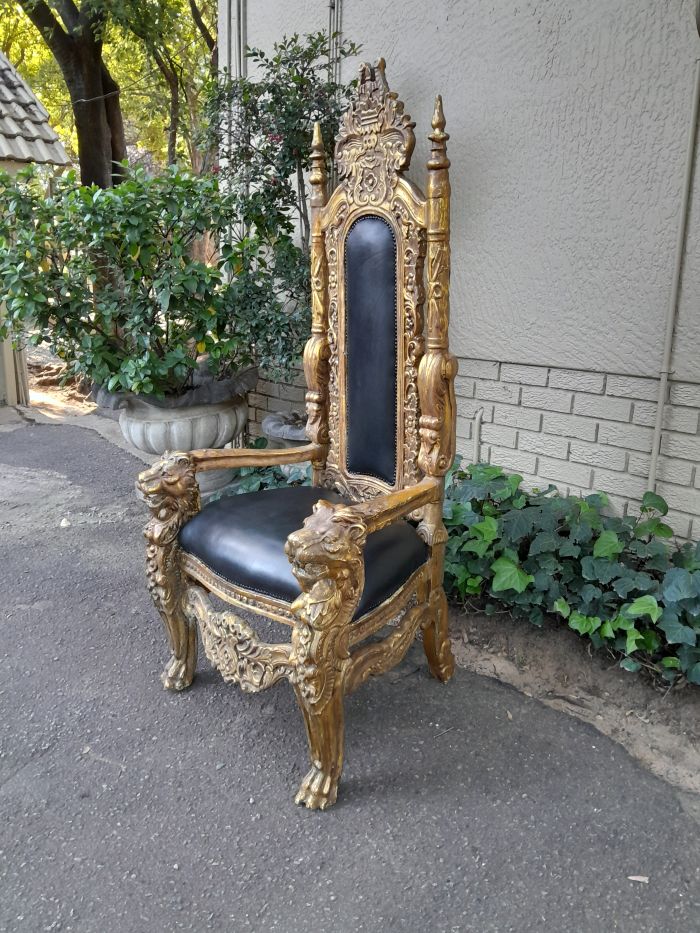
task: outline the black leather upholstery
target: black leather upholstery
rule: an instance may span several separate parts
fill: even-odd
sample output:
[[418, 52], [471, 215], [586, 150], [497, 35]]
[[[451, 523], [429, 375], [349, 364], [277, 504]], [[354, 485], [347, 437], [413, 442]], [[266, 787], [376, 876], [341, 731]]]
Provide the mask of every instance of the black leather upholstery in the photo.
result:
[[351, 473], [375, 476], [393, 485], [396, 475], [397, 356], [396, 285], [397, 265], [395, 240], [390, 226], [378, 216], [367, 215], [354, 222], [345, 240], [346, 362], [346, 388], [347, 410], [346, 433], [346, 466]]
[[[331, 491], [310, 487], [288, 487], [222, 498], [208, 505], [182, 528], [179, 540], [181, 547], [204, 562], [209, 568], [230, 582], [251, 590], [291, 602], [299, 595], [300, 589], [283, 548], [288, 535], [302, 527], [304, 519], [311, 514], [315, 503], [322, 498], [335, 503], [350, 501]], [[428, 559], [427, 547], [410, 524], [400, 521], [369, 536], [365, 549], [365, 588], [355, 617], [359, 617], [391, 596], [411, 574]]]

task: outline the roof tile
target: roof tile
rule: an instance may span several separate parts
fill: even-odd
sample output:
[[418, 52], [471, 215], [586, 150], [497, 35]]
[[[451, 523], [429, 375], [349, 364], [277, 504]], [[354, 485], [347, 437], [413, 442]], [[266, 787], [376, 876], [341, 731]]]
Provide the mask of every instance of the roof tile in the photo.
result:
[[48, 163], [59, 165], [69, 164], [70, 160], [55, 132], [49, 125], [47, 112], [4, 55], [0, 51], [0, 161]]

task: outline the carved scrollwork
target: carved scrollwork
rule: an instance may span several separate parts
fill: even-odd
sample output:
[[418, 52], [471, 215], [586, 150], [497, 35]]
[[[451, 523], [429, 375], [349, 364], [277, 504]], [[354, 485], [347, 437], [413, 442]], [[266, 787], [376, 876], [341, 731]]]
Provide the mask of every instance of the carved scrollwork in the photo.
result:
[[296, 667], [296, 686], [300, 696], [319, 713], [335, 691], [342, 690], [342, 678], [349, 654], [349, 627], [364, 585], [363, 548], [367, 534], [366, 526], [351, 509], [321, 500], [314, 508], [313, 514], [305, 520], [304, 527], [289, 537], [285, 549], [302, 592], [291, 606], [297, 617], [292, 636], [292, 660]]
[[419, 382], [422, 414], [420, 420], [421, 448], [419, 458], [419, 464], [424, 473], [434, 476], [444, 475], [452, 464], [455, 454], [455, 426], [456, 410], [454, 390], [454, 381], [457, 370], [457, 359], [445, 349], [429, 349], [421, 361], [419, 373]]
[[421, 479], [421, 472], [418, 464], [420, 407], [418, 385], [419, 364], [424, 352], [423, 321], [424, 290], [423, 283], [424, 260], [426, 251], [426, 230], [414, 221], [404, 202], [395, 199], [392, 205], [392, 210], [401, 228], [403, 248], [403, 286], [402, 293], [404, 326], [403, 330], [404, 354], [403, 379], [403, 485], [413, 485]]
[[396, 625], [395, 631], [379, 641], [362, 647], [353, 652], [346, 680], [346, 692], [351, 693], [372, 676], [377, 676], [389, 670], [401, 661], [414, 640], [417, 631], [426, 616], [426, 606], [410, 604], [405, 606], [391, 623]]
[[407, 168], [415, 144], [414, 123], [404, 111], [404, 106], [395, 93], [390, 91], [385, 76], [385, 62], [381, 58], [375, 66], [365, 63], [361, 64], [357, 95], [344, 117], [336, 143], [335, 156], [340, 183], [344, 187], [351, 202], [360, 207], [385, 204], [389, 199], [400, 172]]
[[226, 681], [235, 683], [245, 692], [258, 692], [268, 688], [284, 678], [294, 680], [294, 665], [290, 660], [291, 644], [270, 644], [259, 642], [251, 628], [230, 611], [216, 612], [211, 606], [203, 590], [198, 587], [189, 587], [187, 591], [186, 612], [193, 624], [198, 622], [206, 655]]

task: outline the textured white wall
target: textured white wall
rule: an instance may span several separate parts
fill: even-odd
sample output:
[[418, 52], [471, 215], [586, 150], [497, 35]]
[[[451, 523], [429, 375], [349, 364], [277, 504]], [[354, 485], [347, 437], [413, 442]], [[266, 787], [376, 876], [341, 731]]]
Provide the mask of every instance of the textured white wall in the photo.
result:
[[[388, 77], [419, 126], [412, 176], [421, 184], [427, 149], [424, 141], [436, 92], [442, 92], [451, 140], [453, 208], [452, 346], [459, 356], [652, 376], [660, 369], [664, 316], [671, 284], [695, 59], [700, 55], [700, 43], [694, 21], [694, 0], [473, 0], [406, 0], [400, 5], [357, 0], [343, 0], [343, 35], [363, 44], [362, 58], [386, 57]], [[327, 0], [256, 0], [248, 9], [248, 44], [269, 48], [282, 34], [326, 28]], [[700, 382], [700, 265], [686, 261], [674, 361], [677, 378]], [[696, 171], [687, 249], [691, 259], [700, 246], [700, 173]], [[344, 78], [354, 75], [355, 62], [345, 65]]]

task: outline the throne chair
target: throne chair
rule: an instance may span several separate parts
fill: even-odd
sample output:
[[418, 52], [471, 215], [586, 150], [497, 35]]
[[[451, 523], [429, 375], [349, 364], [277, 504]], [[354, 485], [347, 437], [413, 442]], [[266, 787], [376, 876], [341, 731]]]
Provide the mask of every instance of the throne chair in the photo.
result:
[[[146, 528], [148, 588], [167, 631], [172, 656], [161, 678], [167, 689], [184, 690], [195, 675], [198, 628], [207, 657], [223, 676], [246, 692], [261, 691], [286, 678], [294, 689], [306, 727], [311, 764], [296, 796], [296, 803], [323, 810], [335, 802], [344, 758], [344, 695], [399, 663], [420, 631], [429, 669], [440, 681], [447, 681], [455, 668], [448, 635], [443, 570], [446, 533], [442, 518], [444, 476], [455, 458], [455, 358], [449, 352], [449, 164], [442, 101], [438, 96], [432, 121], [426, 195], [406, 175], [415, 142], [414, 124], [386, 82], [384, 61], [361, 65], [357, 92], [342, 120], [334, 155], [338, 184], [328, 197], [325, 156], [319, 124], [314, 129], [310, 174], [312, 239], [311, 252], [312, 326], [304, 352], [308, 444], [292, 449], [227, 449], [169, 453], [138, 477], [137, 487], [151, 512]], [[312, 484], [224, 497], [201, 509], [197, 473], [215, 469], [307, 462], [312, 465]], [[288, 643], [263, 643], [236, 610], [261, 614], [290, 628]], [[210, 603], [212, 594], [233, 608], [219, 611]]]

